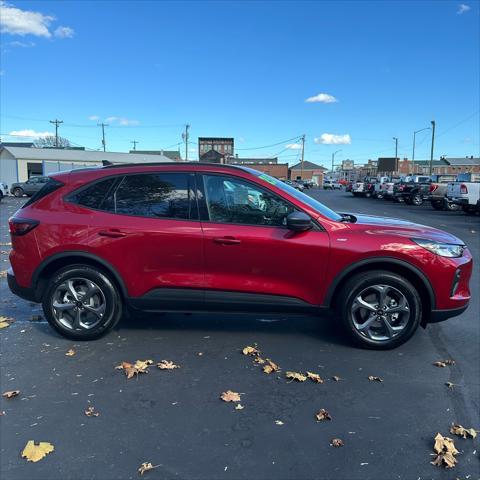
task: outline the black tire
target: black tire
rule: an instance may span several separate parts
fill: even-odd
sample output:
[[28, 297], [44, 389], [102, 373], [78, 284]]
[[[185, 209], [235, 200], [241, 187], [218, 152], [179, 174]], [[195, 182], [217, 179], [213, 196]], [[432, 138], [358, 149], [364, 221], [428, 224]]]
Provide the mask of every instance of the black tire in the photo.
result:
[[419, 193], [415, 193], [417, 194], [413, 194], [411, 198], [411, 203], [415, 206], [419, 206], [423, 204], [424, 200], [423, 201], [423, 196]]
[[[422, 314], [422, 306], [421, 299], [418, 292], [412, 284], [405, 278], [397, 274], [387, 271], [377, 270], [379, 271], [363, 272], [353, 276], [342, 288], [336, 300], [337, 311], [340, 317], [343, 330], [348, 336], [353, 343], [360, 347], [372, 349], [383, 350], [395, 348], [406, 342], [414, 334], [421, 322]], [[362, 333], [355, 327], [354, 316], [352, 309], [357, 298], [363, 292], [375, 285], [390, 287], [392, 292], [400, 292], [405, 298], [408, 303], [408, 317], [405, 321], [404, 328], [391, 338], [381, 340], [373, 339]]]
[[464, 212], [465, 213], [469, 215], [475, 215], [477, 211], [477, 207], [474, 205], [462, 205], [462, 209]]
[[[90, 340], [98, 338], [106, 333], [116, 325], [122, 316], [123, 310], [123, 306], [122, 299], [116, 286], [103, 270], [87, 265], [78, 264], [65, 267], [54, 273], [52, 277], [48, 280], [48, 286], [43, 296], [42, 303], [43, 310], [47, 320], [53, 328], [63, 336], [75, 340]], [[69, 328], [57, 319], [58, 313], [53, 306], [58, 286], [59, 287], [67, 281], [72, 279], [83, 279], [92, 282], [96, 285], [103, 296], [105, 306], [105, 310], [97, 325], [89, 329], [82, 328], [76, 329]]]
[[359, 195], [355, 192], [352, 192], [352, 194], [355, 198], [356, 197]]
[[431, 206], [436, 210], [443, 210], [445, 205], [443, 200], [432, 200], [431, 202]]
[[14, 196], [18, 198], [23, 196], [24, 194], [24, 190], [19, 187], [16, 188], [12, 191], [14, 192], [12, 192]]
[[461, 207], [460, 206], [460, 205], [450, 202], [449, 203], [446, 199], [444, 202], [444, 206], [446, 210], [451, 211], [459, 211]]
[[404, 197], [404, 200], [405, 204], [410, 205], [412, 204], [412, 200], [411, 197], [406, 197], [408, 196]]

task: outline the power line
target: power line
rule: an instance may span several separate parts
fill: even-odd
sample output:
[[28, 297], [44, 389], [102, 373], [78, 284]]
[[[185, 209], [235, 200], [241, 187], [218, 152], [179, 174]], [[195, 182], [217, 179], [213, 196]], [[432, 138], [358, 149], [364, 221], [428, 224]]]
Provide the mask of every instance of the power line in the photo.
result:
[[286, 143], [284, 142], [288, 142], [296, 140], [300, 140], [302, 136], [300, 135], [295, 137], [272, 144], [258, 147], [238, 148], [234, 149], [237, 150], [241, 151], [248, 150], [254, 150], [268, 148], [280, 145]]

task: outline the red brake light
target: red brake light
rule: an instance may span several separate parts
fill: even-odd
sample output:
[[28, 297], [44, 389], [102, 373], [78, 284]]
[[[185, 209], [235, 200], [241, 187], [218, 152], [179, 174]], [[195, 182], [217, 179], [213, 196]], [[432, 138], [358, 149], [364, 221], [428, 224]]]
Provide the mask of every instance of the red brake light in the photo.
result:
[[467, 186], [465, 184], [461, 184], [460, 187], [460, 193], [465, 194], [469, 193], [468, 192]]
[[21, 236], [26, 234], [35, 228], [39, 223], [39, 221], [30, 219], [18, 218], [13, 218], [13, 217], [9, 219], [9, 231], [12, 236]]
[[436, 184], [431, 184], [429, 188], [429, 192], [431, 193], [435, 192], [438, 187], [438, 185]]

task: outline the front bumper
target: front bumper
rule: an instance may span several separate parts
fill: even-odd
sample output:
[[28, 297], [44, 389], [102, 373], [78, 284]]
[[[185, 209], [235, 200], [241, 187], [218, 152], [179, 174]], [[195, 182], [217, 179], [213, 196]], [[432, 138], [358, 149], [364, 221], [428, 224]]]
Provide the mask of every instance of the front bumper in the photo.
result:
[[36, 297], [35, 292], [33, 289], [20, 286], [17, 282], [14, 274], [11, 268], [7, 272], [7, 282], [11, 292], [19, 297], [28, 301], [37, 303], [40, 301]]
[[467, 304], [461, 307], [453, 309], [443, 310], [432, 310], [429, 319], [427, 323], [436, 323], [441, 322], [453, 317], [460, 315], [468, 308], [469, 304]]

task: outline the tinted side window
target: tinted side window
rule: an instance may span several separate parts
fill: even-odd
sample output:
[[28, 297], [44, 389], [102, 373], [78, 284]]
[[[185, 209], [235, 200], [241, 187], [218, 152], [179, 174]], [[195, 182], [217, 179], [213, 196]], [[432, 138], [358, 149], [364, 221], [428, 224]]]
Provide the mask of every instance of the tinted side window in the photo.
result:
[[290, 204], [274, 194], [250, 183], [234, 177], [215, 175], [203, 175], [205, 196], [210, 221], [222, 223], [229, 223], [255, 225], [286, 226], [286, 216], [295, 210]]
[[149, 174], [127, 175], [116, 189], [114, 193], [107, 198], [105, 203], [112, 212], [119, 214], [159, 218], [193, 219], [197, 219], [196, 204], [193, 187], [194, 176], [187, 173], [160, 173], [156, 174]]
[[94, 183], [87, 187], [75, 192], [66, 199], [69, 201], [89, 208], [102, 209], [102, 202], [111, 189], [117, 178], [109, 178]]

